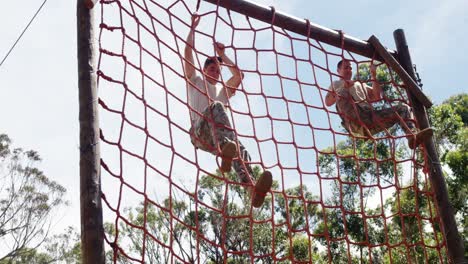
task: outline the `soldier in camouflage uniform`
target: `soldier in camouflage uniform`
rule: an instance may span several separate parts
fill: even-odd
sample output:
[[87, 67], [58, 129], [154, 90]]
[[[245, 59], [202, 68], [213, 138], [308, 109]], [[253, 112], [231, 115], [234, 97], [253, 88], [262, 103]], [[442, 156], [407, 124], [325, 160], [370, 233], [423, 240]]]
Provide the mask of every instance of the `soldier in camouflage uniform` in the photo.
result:
[[337, 71], [340, 76], [340, 80], [334, 81], [329, 88], [325, 101], [327, 106], [331, 106], [336, 103], [337, 111], [342, 119], [346, 129], [354, 136], [371, 137], [376, 133], [383, 131], [399, 123], [401, 127], [406, 133], [409, 147], [413, 149], [432, 136], [433, 131], [430, 127], [420, 131], [414, 125], [414, 119], [410, 107], [405, 104], [398, 104], [391, 107], [377, 110], [374, 110], [371, 103], [382, 99], [380, 86], [376, 79], [376, 67], [372, 64], [370, 69], [372, 80], [372, 87], [358, 81], [351, 80], [352, 74], [352, 67], [350, 61], [346, 60], [341, 60], [337, 66]]
[[[266, 193], [270, 190], [272, 183], [272, 174], [268, 171], [264, 171], [257, 182], [254, 187], [252, 176], [253, 172], [250, 165], [250, 156], [245, 148], [240, 141], [238, 141], [230, 123], [228, 116], [226, 112], [226, 108], [229, 104], [229, 99], [234, 95], [242, 80], [243, 75], [239, 68], [226, 56], [224, 45], [218, 42], [214, 43], [214, 47], [219, 57], [211, 57], [207, 58], [204, 64], [202, 76], [197, 75], [194, 65], [193, 53], [195, 29], [199, 22], [199, 16], [193, 15], [191, 29], [187, 38], [187, 42], [184, 55], [185, 61], [184, 65], [187, 83], [188, 96], [188, 100], [192, 125], [190, 130], [191, 140], [195, 147], [221, 157], [220, 172], [229, 172], [233, 166], [242, 183], [248, 188], [252, 196], [252, 206], [259, 207], [263, 204]], [[233, 76], [225, 83], [220, 81], [221, 73], [220, 63], [226, 64]]]

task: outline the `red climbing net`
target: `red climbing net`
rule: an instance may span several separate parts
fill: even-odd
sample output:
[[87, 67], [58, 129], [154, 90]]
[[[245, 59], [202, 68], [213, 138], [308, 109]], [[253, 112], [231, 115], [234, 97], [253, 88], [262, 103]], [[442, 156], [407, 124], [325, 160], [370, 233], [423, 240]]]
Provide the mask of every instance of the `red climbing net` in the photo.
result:
[[[376, 134], [370, 139], [349, 133], [342, 125], [342, 120], [335, 107], [325, 106], [325, 97], [332, 81], [337, 80], [336, 65], [343, 57], [350, 60], [359, 82], [370, 82], [368, 65], [375, 62], [344, 50], [284, 30], [208, 3], [200, 3], [194, 0], [140, 0], [112, 1], [102, 0], [99, 39], [99, 67], [98, 71], [102, 168], [101, 173], [107, 259], [116, 263], [394, 263], [446, 263], [446, 248], [432, 190], [425, 169], [423, 148], [407, 149], [406, 136], [398, 125]], [[184, 50], [192, 16], [196, 9], [201, 18], [195, 34], [195, 66], [200, 73], [205, 57], [214, 55], [213, 43], [217, 41], [226, 44], [226, 53], [244, 73], [244, 78], [235, 96], [231, 98], [228, 113], [237, 136], [252, 156], [255, 178], [264, 168], [272, 172], [274, 184], [262, 207], [257, 209], [250, 206], [248, 194], [233, 172], [221, 174], [214, 155], [195, 148], [190, 141], [190, 118], [184, 67]], [[385, 64], [379, 64], [378, 77], [385, 94], [383, 99], [373, 104], [376, 109], [409, 102], [399, 79]], [[231, 73], [226, 69], [222, 70], [223, 79]]]

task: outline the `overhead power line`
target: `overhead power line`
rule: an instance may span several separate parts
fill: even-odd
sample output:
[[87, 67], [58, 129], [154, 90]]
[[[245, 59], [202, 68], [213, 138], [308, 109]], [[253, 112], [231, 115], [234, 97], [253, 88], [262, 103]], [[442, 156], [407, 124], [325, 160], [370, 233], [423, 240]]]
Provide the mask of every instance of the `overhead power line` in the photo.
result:
[[29, 27], [32, 23], [43, 7], [47, 1], [48, 0], [44, 0], [40, 7], [39, 8], [29, 22], [17, 39], [0, 63], [0, 67], [2, 66], [4, 62], [8, 57], [13, 50], [24, 34]]

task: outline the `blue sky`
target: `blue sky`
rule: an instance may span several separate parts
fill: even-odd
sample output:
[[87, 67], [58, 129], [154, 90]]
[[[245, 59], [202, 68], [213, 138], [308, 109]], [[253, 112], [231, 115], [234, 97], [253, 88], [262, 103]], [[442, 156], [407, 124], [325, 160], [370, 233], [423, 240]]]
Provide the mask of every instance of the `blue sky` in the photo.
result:
[[[0, 120], [2, 124], [2, 133], [6, 133], [13, 139], [16, 146], [39, 151], [44, 160], [40, 165], [46, 174], [66, 187], [72, 205], [60, 218], [63, 226], [71, 224], [79, 229], [79, 179], [78, 96], [76, 58], [76, 27], [75, 2], [53, 0], [49, 0], [42, 11], [0, 69], [0, 87], [1, 91]], [[455, 94], [468, 91], [465, 84], [461, 81], [466, 73], [464, 67], [468, 60], [468, 56], [464, 49], [468, 46], [468, 37], [465, 30], [468, 25], [468, 1], [462, 0], [391, 1], [343, 1], [338, 0], [322, 1], [301, 0], [277, 1], [258, 0], [257, 3], [268, 6], [275, 6], [276, 10], [301, 18], [308, 18], [311, 22], [333, 29], [339, 29], [354, 37], [365, 40], [375, 34], [386, 47], [394, 49], [393, 31], [398, 28], [404, 29], [413, 60], [416, 64], [424, 85], [424, 91], [436, 104]], [[6, 1], [0, 10], [0, 34], [2, 38], [0, 45], [0, 57], [5, 54], [39, 6], [43, 1], [24, 0], [26, 1]], [[244, 98], [240, 96], [237, 103], [240, 109]], [[210, 4], [202, 2], [202, 8], [209, 8]], [[196, 1], [188, 1], [193, 8]], [[181, 122], [187, 121], [181, 116]], [[242, 67], [249, 67], [247, 62]]]

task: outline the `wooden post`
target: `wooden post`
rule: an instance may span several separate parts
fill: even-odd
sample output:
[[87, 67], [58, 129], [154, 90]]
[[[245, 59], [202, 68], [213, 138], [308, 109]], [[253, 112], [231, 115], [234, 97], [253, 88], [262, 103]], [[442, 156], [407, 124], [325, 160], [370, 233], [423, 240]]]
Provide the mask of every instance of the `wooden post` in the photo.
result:
[[[374, 49], [368, 42], [352, 37], [346, 34], [341, 35], [339, 31], [326, 28], [313, 23], [308, 24], [306, 20], [290, 16], [279, 11], [275, 12], [271, 9], [246, 0], [203, 0], [205, 1], [256, 19], [280, 27], [284, 29], [319, 41], [369, 58], [373, 58], [382, 61], [378, 54], [375, 54]], [[389, 50], [390, 54], [395, 55], [397, 52]]]
[[104, 264], [105, 260], [104, 245], [103, 241], [104, 236], [101, 197], [100, 178], [100, 161], [98, 116], [97, 99], [97, 85], [95, 63], [94, 27], [93, 0], [77, 0], [77, 39], [79, 102], [80, 142], [80, 192], [81, 214], [81, 235], [82, 263], [87, 264]]
[[[448, 193], [442, 170], [434, 141], [432, 139], [425, 142], [424, 146], [428, 155], [430, 170], [429, 176], [432, 188], [435, 194], [436, 201], [439, 215], [442, 223], [442, 230], [447, 244], [449, 259], [456, 264], [467, 263], [464, 257], [464, 246], [458, 231], [452, 206], [449, 201], [448, 197]], [[408, 47], [403, 29], [399, 29], [394, 32], [394, 37], [397, 48], [399, 62], [411, 77], [414, 81], [416, 79]], [[425, 107], [417, 99], [414, 95], [410, 93], [410, 98], [415, 116], [421, 128], [429, 127], [428, 119]]]

